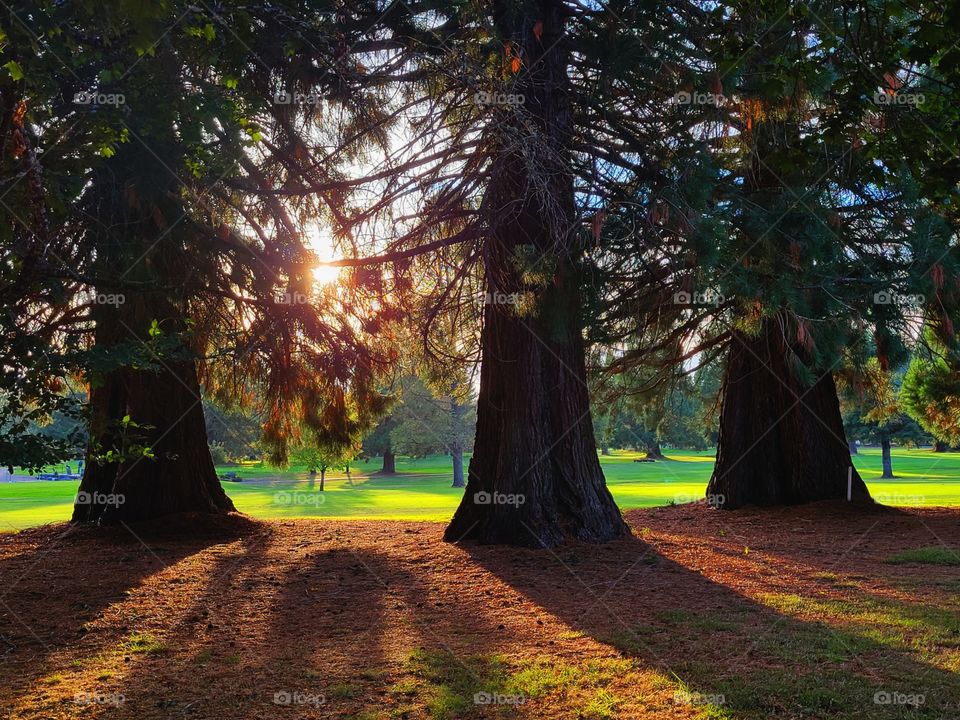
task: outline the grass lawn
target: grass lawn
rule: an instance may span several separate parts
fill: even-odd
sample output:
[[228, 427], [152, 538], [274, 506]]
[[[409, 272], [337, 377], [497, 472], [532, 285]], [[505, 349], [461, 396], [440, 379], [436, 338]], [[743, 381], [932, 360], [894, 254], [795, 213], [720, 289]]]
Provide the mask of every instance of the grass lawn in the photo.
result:
[[[237, 471], [244, 482], [223, 484], [240, 511], [257, 518], [321, 517], [325, 518], [446, 521], [453, 513], [462, 491], [451, 487], [452, 474], [447, 457], [437, 456], [419, 460], [397, 458], [398, 475], [383, 477], [373, 475], [380, 466], [379, 459], [355, 463], [352, 487], [340, 472], [328, 476], [325, 493], [316, 492], [303, 467], [280, 470], [259, 464], [217, 468], [221, 472]], [[601, 459], [609, 487], [620, 507], [624, 510], [700, 500], [714, 463], [712, 452], [667, 451], [669, 460], [655, 463], [635, 463], [636, 453], [619, 452]], [[877, 500], [885, 504], [903, 506], [960, 506], [960, 453], [938, 454], [928, 450], [894, 450], [894, 480], [880, 480], [881, 464], [879, 450], [865, 448], [853, 460]], [[37, 481], [33, 482], [0, 483], [0, 531], [12, 531], [69, 518], [77, 481]]]

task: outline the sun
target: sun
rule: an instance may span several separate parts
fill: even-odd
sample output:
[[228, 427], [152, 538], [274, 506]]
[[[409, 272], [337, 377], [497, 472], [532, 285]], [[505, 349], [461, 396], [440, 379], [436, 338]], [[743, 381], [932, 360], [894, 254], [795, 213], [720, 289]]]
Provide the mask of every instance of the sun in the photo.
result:
[[[316, 223], [307, 232], [307, 244], [315, 253], [319, 262], [329, 262], [338, 258], [329, 228]], [[315, 282], [319, 286], [329, 285], [337, 282], [340, 278], [342, 268], [325, 265], [318, 265], [312, 271]]]

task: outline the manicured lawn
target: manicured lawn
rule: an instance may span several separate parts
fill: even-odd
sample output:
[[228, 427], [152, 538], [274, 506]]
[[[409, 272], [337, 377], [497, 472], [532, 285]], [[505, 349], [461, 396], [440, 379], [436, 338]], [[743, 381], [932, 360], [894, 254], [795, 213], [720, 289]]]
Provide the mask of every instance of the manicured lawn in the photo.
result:
[[[463, 491], [450, 487], [452, 475], [448, 458], [440, 456], [421, 459], [397, 458], [398, 475], [387, 477], [372, 475], [380, 466], [379, 459], [355, 463], [353, 485], [349, 485], [341, 472], [329, 475], [323, 495], [310, 485], [304, 467], [294, 467], [284, 471], [258, 464], [218, 468], [222, 472], [238, 472], [244, 483], [223, 483], [239, 510], [258, 518], [310, 517], [446, 521], [452, 514]], [[667, 451], [669, 460], [655, 463], [635, 463], [636, 453], [617, 453], [601, 459], [609, 487], [622, 510], [700, 500], [715, 461], [711, 452]], [[927, 450], [894, 450], [895, 480], [880, 480], [881, 468], [879, 450], [867, 449], [854, 457], [855, 465], [866, 480], [875, 499], [886, 504], [905, 506], [960, 506], [960, 453], [937, 454]], [[75, 481], [38, 481], [32, 482], [0, 483], [0, 531], [9, 531], [68, 519], [77, 485]]]

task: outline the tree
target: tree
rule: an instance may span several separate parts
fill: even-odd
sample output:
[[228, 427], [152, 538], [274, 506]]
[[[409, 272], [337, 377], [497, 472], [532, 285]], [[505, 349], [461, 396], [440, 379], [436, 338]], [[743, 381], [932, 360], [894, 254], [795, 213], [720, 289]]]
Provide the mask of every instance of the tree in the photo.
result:
[[926, 328], [923, 337], [923, 342], [919, 343], [904, 377], [900, 395], [902, 404], [907, 414], [940, 443], [952, 446], [960, 445], [960, 373], [951, 369], [949, 350], [930, 328]]
[[[362, 34], [344, 14], [296, 14], [296, 3], [226, 4], [216, 13], [180, 2], [137, 9], [44, 2], [16, 9], [32, 19], [5, 27], [6, 76], [1, 83], [4, 141], [19, 148], [4, 174], [30, 174], [27, 220], [10, 211], [2, 224], [14, 238], [4, 246], [9, 261], [3, 294], [27, 298], [11, 306], [8, 353], [21, 349], [19, 362], [40, 376], [15, 388], [7, 407], [23, 416], [27, 400], [56, 406], [56, 394], [38, 391], [56, 373], [81, 372], [89, 385], [90, 446], [81, 489], [86, 497], [125, 496], [124, 506], [76, 505], [74, 520], [97, 522], [131, 520], [184, 510], [221, 513], [232, 509], [211, 464], [200, 399], [200, 381], [221, 401], [260, 397], [266, 443], [280, 459], [296, 424], [308, 423], [336, 439], [350, 433], [358, 408], [374, 417], [384, 404], [374, 389], [378, 361], [357, 338], [393, 312], [386, 302], [373, 312], [351, 298], [314, 293], [311, 272], [316, 259], [304, 242], [303, 225], [322, 215], [328, 196], [284, 200], [273, 185], [336, 177], [336, 152], [317, 154], [316, 143], [334, 139], [367, 109], [364, 94], [345, 91], [338, 76], [356, 71], [348, 60], [314, 78], [312, 68], [337, 54], [328, 39]], [[324, 103], [342, 109], [343, 124], [319, 123], [316, 107], [275, 102], [278, 90], [299, 89], [305, 83], [325, 91]], [[37, 336], [45, 363], [21, 354], [29, 334]], [[372, 135], [339, 147], [348, 155]], [[63, 139], [59, 153], [40, 152]], [[144, 47], [143, 37], [162, 39]]]
[[902, 394], [903, 371], [895, 373], [883, 370], [875, 360], [868, 365], [865, 378], [854, 392], [853, 388], [846, 391], [847, 403], [852, 407], [846, 414], [846, 425], [851, 436], [878, 443], [881, 447], [882, 459], [882, 479], [894, 479], [891, 448], [893, 442], [905, 444], [919, 444], [927, 439], [920, 426], [902, 411]]
[[[802, 7], [777, 0], [761, 3], [724, 3], [708, 14], [704, 25], [706, 58], [699, 68], [680, 67], [670, 72], [678, 91], [672, 112], [687, 120], [691, 139], [678, 145], [677, 184], [653, 199], [639, 194], [607, 217], [610, 232], [600, 266], [612, 278], [601, 295], [597, 338], [611, 346], [629, 340], [629, 349], [616, 365], [649, 364], [668, 377], [687, 362], [709, 363], [725, 357], [717, 464], [707, 492], [724, 496], [729, 510], [750, 503], [765, 505], [847, 497], [850, 462], [834, 376], [844, 362], [863, 369], [868, 339], [875, 338], [876, 359], [887, 366], [900, 362], [913, 319], [908, 300], [927, 281], [915, 257], [950, 245], [943, 226], [918, 196], [916, 179], [901, 165], [895, 127], [917, 122], [915, 106], [884, 101], [896, 93], [913, 93], [921, 75], [901, 65], [913, 12], [867, 5], [852, 24], [847, 14], [823, 2]], [[867, 488], [853, 469], [853, 499], [868, 500]], [[879, 88], [879, 102], [861, 88]]]
[[320, 482], [319, 491], [325, 491], [325, 480], [326, 472], [332, 467], [342, 464], [347, 461], [348, 449], [342, 446], [338, 447], [322, 444], [308, 444], [293, 448], [290, 458], [293, 463], [305, 465], [312, 479], [319, 471], [320, 475]]
[[391, 440], [391, 434], [398, 422], [392, 415], [388, 415], [380, 421], [376, 427], [368, 434], [364, 436], [362, 443], [362, 449], [365, 454], [371, 456], [382, 455], [383, 461], [381, 474], [396, 474], [395, 455]]
[[425, 457], [431, 454], [442, 453], [451, 455], [453, 469], [453, 487], [464, 487], [463, 454], [469, 450], [476, 421], [475, 411], [468, 399], [452, 394], [436, 395], [432, 389], [416, 376], [407, 376], [402, 382], [402, 392], [401, 399], [394, 412], [396, 424], [391, 433], [391, 444], [399, 453], [416, 457]]

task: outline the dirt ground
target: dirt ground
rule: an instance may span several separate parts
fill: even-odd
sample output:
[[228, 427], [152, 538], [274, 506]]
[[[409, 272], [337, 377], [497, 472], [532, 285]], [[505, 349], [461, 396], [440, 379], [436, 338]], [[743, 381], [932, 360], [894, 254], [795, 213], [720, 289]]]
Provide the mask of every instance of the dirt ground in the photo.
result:
[[960, 719], [960, 566], [887, 563], [891, 554], [923, 546], [960, 547], [960, 510], [932, 509], [852, 513], [842, 506], [822, 504], [783, 510], [721, 512], [698, 504], [627, 512], [634, 536], [603, 546], [572, 544], [551, 551], [452, 545], [441, 542], [442, 525], [429, 523], [309, 521], [255, 522], [237, 516], [210, 522], [189, 516], [150, 526], [92, 529], [60, 524], [0, 537], [0, 716], [12, 718], [361, 718], [901, 718]]

